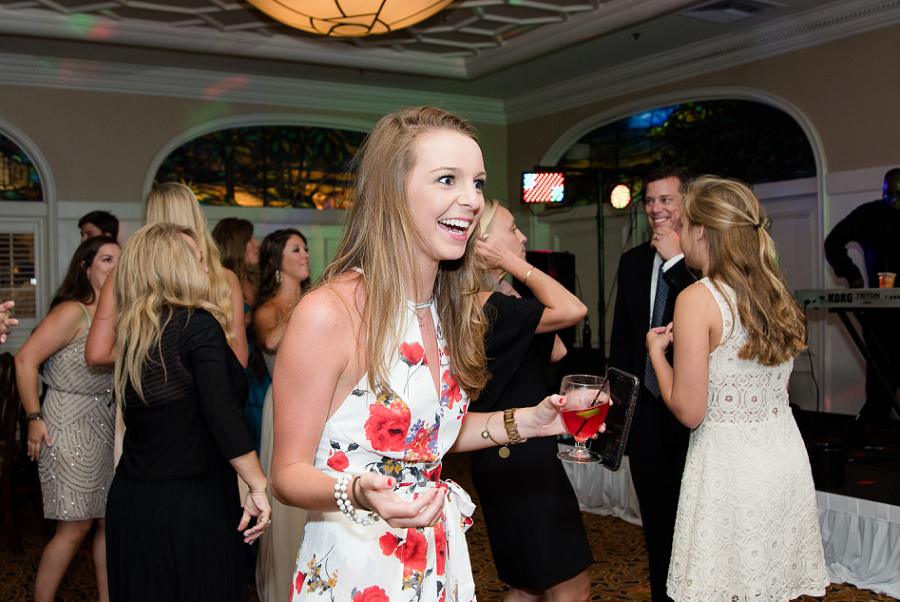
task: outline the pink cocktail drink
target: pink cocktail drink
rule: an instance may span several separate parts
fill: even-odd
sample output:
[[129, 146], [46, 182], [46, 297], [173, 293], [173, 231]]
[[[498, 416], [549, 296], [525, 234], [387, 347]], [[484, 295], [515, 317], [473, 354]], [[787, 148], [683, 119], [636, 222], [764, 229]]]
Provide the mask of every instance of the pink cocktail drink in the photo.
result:
[[609, 402], [600, 404], [588, 409], [581, 410], [561, 411], [563, 420], [568, 431], [579, 442], [585, 442], [597, 432], [605, 420], [609, 409]]
[[565, 428], [575, 439], [575, 448], [558, 451], [558, 457], [566, 461], [580, 463], [598, 462], [601, 456], [586, 448], [586, 442], [596, 434], [606, 419], [610, 403], [609, 383], [605, 378], [593, 375], [578, 374], [564, 376], [559, 393], [565, 398], [560, 412]]

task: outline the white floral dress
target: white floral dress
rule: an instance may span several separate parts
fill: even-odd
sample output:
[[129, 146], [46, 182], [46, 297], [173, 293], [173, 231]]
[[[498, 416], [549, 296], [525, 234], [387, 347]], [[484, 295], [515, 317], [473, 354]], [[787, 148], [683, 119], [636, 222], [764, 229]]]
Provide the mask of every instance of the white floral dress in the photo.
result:
[[[828, 583], [818, 519], [816, 499], [807, 453], [790, 409], [787, 386], [794, 360], [772, 367], [738, 357], [738, 350], [748, 341], [748, 333], [723, 297], [706, 277], [702, 281], [714, 295], [723, 317], [723, 335], [719, 346], [710, 354], [707, 410], [703, 422], [692, 433], [681, 487], [667, 587], [668, 593], [676, 602], [759, 601], [791, 600], [804, 594], [822, 596]], [[734, 302], [734, 292], [726, 285], [720, 284]]]
[[[454, 482], [440, 480], [441, 458], [456, 441], [469, 401], [454, 380], [436, 311], [432, 304], [431, 310], [438, 337], [439, 358], [426, 358], [414, 310], [408, 311], [403, 340], [396, 352], [385, 393], [370, 392], [365, 375], [334, 415], [327, 421], [315, 456], [315, 466], [336, 479], [341, 474], [358, 475], [370, 470], [395, 477], [400, 498], [410, 500], [434, 487], [448, 488], [449, 492], [441, 519], [434, 528], [394, 529], [381, 520], [367, 527], [355, 523], [338, 511], [309, 513], [295, 571], [292, 600], [325, 600], [361, 602], [458, 601], [476, 600], [464, 532], [469, 528], [474, 507], [468, 495]], [[432, 361], [440, 362], [441, 390], [438, 397], [428, 365]]]

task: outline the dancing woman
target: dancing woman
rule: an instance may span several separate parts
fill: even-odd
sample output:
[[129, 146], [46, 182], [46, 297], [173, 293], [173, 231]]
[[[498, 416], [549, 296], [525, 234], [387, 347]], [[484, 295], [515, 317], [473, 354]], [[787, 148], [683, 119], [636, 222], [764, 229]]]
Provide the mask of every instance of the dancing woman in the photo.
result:
[[[572, 602], [590, 597], [590, 579], [588, 570], [593, 560], [576, 495], [557, 455], [556, 440], [537, 437], [500, 456], [494, 449], [475, 450], [471, 457], [472, 477], [484, 514], [491, 550], [499, 578], [511, 587], [504, 598], [507, 602], [553, 600]], [[482, 234], [475, 247], [480, 260], [487, 269], [482, 278], [482, 301], [490, 326], [485, 342], [490, 382], [470, 409], [480, 411], [502, 411], [527, 401], [537, 401], [547, 393], [540, 363], [561, 360], [568, 350], [554, 332], [583, 320], [588, 308], [562, 285], [525, 260], [525, 237], [517, 227], [513, 215], [496, 200], [490, 200], [479, 222]], [[508, 273], [529, 287], [536, 298], [523, 300], [503, 277]], [[546, 512], [548, 520], [531, 520], [537, 507]]]
[[[259, 304], [253, 314], [255, 334], [254, 349], [259, 350], [269, 374], [273, 372], [276, 353], [291, 313], [301, 297], [302, 283], [309, 279], [309, 256], [306, 238], [299, 230], [289, 228], [275, 231], [265, 237], [260, 248], [260, 277], [257, 297]], [[266, 533], [260, 538], [260, 548], [256, 566], [257, 594], [262, 602], [280, 602], [289, 599], [297, 551], [300, 545], [306, 513], [303, 509], [285, 505], [274, 499], [270, 493], [269, 500], [272, 507], [272, 518], [280, 527]], [[273, 449], [273, 425], [272, 390], [270, 386], [263, 405], [260, 460], [265, 474], [270, 477]]]
[[[241, 542], [251, 543], [268, 527], [270, 511], [266, 491], [267, 485], [241, 411], [247, 385], [243, 369], [228, 346], [217, 306], [207, 301], [209, 282], [206, 265], [191, 230], [167, 223], [154, 223], [137, 231], [124, 246], [115, 283], [116, 319], [116, 356], [115, 391], [126, 421], [123, 451], [109, 495], [107, 540], [110, 593], [113, 601], [203, 600], [244, 601], [248, 595]], [[235, 472], [249, 487], [242, 510]], [[259, 519], [251, 528], [251, 517]]]
[[255, 295], [259, 277], [260, 242], [254, 237], [254, 226], [250, 221], [240, 218], [228, 217], [220, 220], [214, 227], [211, 235], [218, 247], [221, 255], [221, 262], [223, 267], [234, 272], [241, 286], [244, 305], [244, 326], [248, 328], [251, 324], [251, 308], [255, 306]]
[[[806, 319], [786, 285], [778, 265], [774, 242], [767, 232], [765, 212], [750, 188], [737, 181], [707, 176], [692, 181], [685, 196], [681, 243], [688, 265], [702, 271], [703, 279], [685, 289], [677, 298], [673, 324], [649, 331], [647, 345], [664, 401], [676, 417], [692, 430], [678, 506], [667, 592], [675, 601], [740, 600], [789, 600], [804, 595], [823, 596], [827, 582], [814, 487], [806, 450], [789, 406], [787, 387], [795, 357], [806, 348]], [[674, 339], [674, 371], [665, 358], [665, 350]]]
[[[87, 366], [84, 356], [85, 340], [96, 310], [101, 289], [117, 262], [121, 248], [111, 237], [100, 236], [84, 240], [75, 251], [64, 280], [51, 303], [51, 309], [16, 355], [16, 381], [28, 422], [27, 454], [33, 460], [38, 460], [45, 518], [57, 521], [56, 533], [44, 549], [36, 576], [35, 601], [52, 601], [68, 566], [93, 525], [97, 524], [92, 547], [99, 599], [108, 600], [105, 539], [105, 516], [107, 492], [113, 476], [114, 409], [111, 397], [112, 373], [110, 369]], [[42, 408], [39, 399], [39, 368], [42, 363], [46, 393]]]
[[467, 413], [469, 398], [477, 397], [487, 380], [483, 343], [485, 323], [479, 300], [471, 238], [483, 208], [484, 162], [474, 133], [464, 120], [435, 107], [402, 109], [380, 119], [355, 157], [357, 193], [337, 255], [316, 289], [303, 296], [292, 316], [278, 352], [273, 380], [275, 439], [272, 479], [273, 493], [282, 501], [310, 511], [297, 561], [292, 600], [329, 599], [474, 600], [475, 592], [464, 534], [474, 508], [459, 485], [440, 479], [441, 457], [452, 449], [463, 451], [564, 432], [559, 395], [546, 398], [536, 407], [513, 410], [504, 428], [503, 415]]
[[[240, 218], [228, 217], [218, 221], [212, 232], [212, 237], [220, 250], [222, 266], [234, 273], [240, 283], [243, 299], [243, 324], [247, 342], [249, 359], [246, 368], [249, 384], [248, 396], [244, 408], [244, 415], [247, 420], [256, 450], [260, 453], [261, 427], [264, 401], [271, 382], [270, 376], [262, 364], [262, 356], [254, 350], [253, 315], [252, 309], [255, 305], [256, 290], [259, 282], [259, 258], [260, 243], [254, 236], [254, 226], [250, 221]], [[259, 359], [254, 363], [253, 358]]]

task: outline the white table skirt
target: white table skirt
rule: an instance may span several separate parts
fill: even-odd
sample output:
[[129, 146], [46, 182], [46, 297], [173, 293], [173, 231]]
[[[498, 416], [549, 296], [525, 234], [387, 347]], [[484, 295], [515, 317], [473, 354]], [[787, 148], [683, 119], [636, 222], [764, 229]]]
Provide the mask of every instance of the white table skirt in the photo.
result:
[[[632, 524], [641, 525], [641, 521], [639, 505], [630, 474], [628, 458], [626, 455], [618, 471], [612, 472], [600, 464], [578, 464], [561, 461], [572, 484], [582, 510], [596, 514], [616, 516]], [[572, 446], [560, 444], [560, 449], [572, 448]]]
[[817, 496], [820, 523], [829, 578], [836, 583], [850, 583], [857, 587], [900, 598], [900, 506], [897, 506], [818, 491]]

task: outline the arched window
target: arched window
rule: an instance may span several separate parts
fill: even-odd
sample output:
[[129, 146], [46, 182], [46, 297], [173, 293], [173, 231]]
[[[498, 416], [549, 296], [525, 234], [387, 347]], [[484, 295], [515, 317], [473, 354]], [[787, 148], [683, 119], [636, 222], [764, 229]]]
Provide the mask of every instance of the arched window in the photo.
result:
[[[16, 302], [15, 317], [19, 318], [24, 327], [33, 326], [33, 321], [38, 315], [38, 304], [37, 235], [40, 230], [40, 219], [31, 215], [21, 218], [8, 206], [0, 230], [0, 300], [12, 300]], [[44, 191], [39, 174], [32, 160], [20, 145], [10, 137], [0, 132], [0, 201], [15, 207], [17, 202], [40, 203], [44, 202]]]
[[581, 203], [596, 203], [597, 193], [608, 199], [613, 186], [620, 183], [630, 184], [633, 196], [642, 196], [643, 177], [653, 166], [676, 165], [695, 175], [712, 174], [736, 178], [754, 185], [816, 176], [815, 156], [806, 134], [792, 116], [772, 106], [748, 100], [726, 99], [686, 102], [639, 113], [599, 127], [586, 134], [566, 152], [556, 167], [583, 173], [590, 182], [600, 181], [602, 190], [582, 195]]
[[319, 209], [345, 208], [352, 202], [353, 184], [349, 172], [349, 163], [366, 133], [332, 128], [280, 125], [229, 128], [203, 135], [180, 146], [163, 161], [155, 177], [155, 182], [180, 181], [190, 186], [203, 204], [254, 207], [285, 207]]
[[44, 200], [42, 187], [38, 173], [32, 161], [20, 146], [2, 133], [0, 133], [0, 201], [33, 201], [40, 202]]

